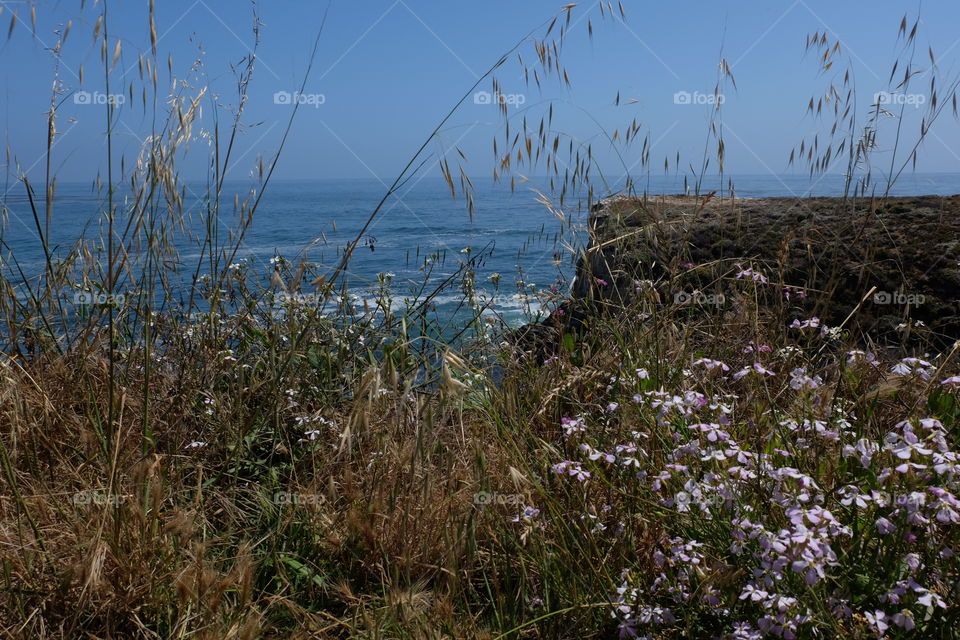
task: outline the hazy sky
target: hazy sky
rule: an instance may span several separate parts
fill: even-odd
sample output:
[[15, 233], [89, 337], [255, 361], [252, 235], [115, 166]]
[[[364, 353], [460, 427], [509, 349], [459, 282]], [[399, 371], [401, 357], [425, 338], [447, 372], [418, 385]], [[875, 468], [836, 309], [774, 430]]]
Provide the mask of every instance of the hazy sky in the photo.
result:
[[[853, 67], [860, 114], [866, 117], [875, 92], [887, 89], [891, 66], [904, 47], [896, 32], [905, 10], [912, 22], [920, 4], [879, 0], [769, 0], [644, 2], [624, 0], [627, 19], [601, 19], [596, 2], [581, 2], [572, 10], [571, 31], [561, 56], [573, 86], [569, 89], [550, 79], [540, 89], [526, 85], [515, 58], [497, 72], [515, 131], [525, 114], [535, 128], [549, 101], [554, 103], [553, 129], [592, 144], [601, 169], [608, 173], [639, 172], [640, 145], [614, 153], [605, 136], [635, 119], [654, 144], [652, 170], [662, 172], [663, 158], [681, 152], [684, 165], [702, 158], [710, 109], [708, 104], [721, 56], [729, 61], [738, 86], [725, 89], [723, 109], [728, 171], [739, 173], [788, 172], [787, 155], [801, 137], [827, 127], [804, 112], [808, 101], [846, 70], [844, 57], [825, 75], [804, 49], [806, 35], [820, 30], [841, 41]], [[563, 2], [544, 0], [333, 0], [305, 95], [277, 175], [282, 178], [394, 177], [450, 108], [503, 53], [561, 9]], [[0, 108], [6, 143], [22, 169], [36, 179], [43, 174], [46, 123], [56, 63], [48, 48], [54, 46], [58, 26], [73, 20], [59, 71], [62, 84], [53, 165], [62, 180], [90, 180], [105, 164], [104, 70], [91, 32], [105, 0], [20, 2], [0, 1]], [[237, 103], [234, 71], [254, 45], [252, 6], [243, 0], [156, 0], [162, 91], [170, 89], [167, 56], [186, 96], [206, 82], [211, 88], [193, 147], [178, 167], [185, 178], [203, 180], [206, 172], [203, 130], [210, 130], [215, 98], [223, 127]], [[291, 109], [286, 98], [300, 85], [327, 2], [320, 0], [270, 0], [257, 5], [263, 25], [258, 60], [231, 175], [244, 178], [255, 166], [257, 152], [269, 157], [276, 149]], [[107, 4], [111, 56], [118, 37], [122, 42], [120, 58], [110, 75], [113, 91], [135, 84], [135, 101], [124, 95], [115, 126], [118, 152], [130, 166], [156, 115], [139, 102], [138, 54], [150, 55], [147, 0], [113, 0]], [[493, 168], [492, 139], [504, 127], [495, 105], [477, 104], [472, 93], [430, 151], [461, 147], [471, 176], [489, 176]], [[914, 70], [929, 72], [928, 44], [934, 48], [943, 87], [960, 71], [960, 4], [953, 0], [923, 2]], [[960, 172], [960, 129], [947, 111], [923, 149], [918, 170]], [[903, 129], [913, 136], [928, 105], [907, 108]], [[915, 101], [929, 100], [929, 76], [917, 76]], [[892, 138], [880, 138], [878, 152], [888, 163]], [[20, 19], [7, 40], [7, 28], [14, 11]], [[36, 33], [31, 34], [30, 6], [36, 6]], [[535, 57], [530, 44], [519, 49], [528, 61]], [[691, 104], [678, 104], [678, 92], [688, 92]], [[892, 133], [897, 118], [887, 117], [884, 130]]]

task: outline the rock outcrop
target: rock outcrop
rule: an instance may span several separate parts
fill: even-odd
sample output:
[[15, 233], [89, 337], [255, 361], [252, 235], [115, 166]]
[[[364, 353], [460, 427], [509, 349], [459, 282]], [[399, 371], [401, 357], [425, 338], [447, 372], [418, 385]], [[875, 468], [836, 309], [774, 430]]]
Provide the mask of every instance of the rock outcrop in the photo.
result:
[[828, 326], [842, 326], [862, 340], [890, 344], [918, 344], [938, 350], [948, 350], [960, 336], [960, 196], [930, 196], [880, 199], [798, 198], [735, 199], [656, 195], [645, 199], [621, 197], [600, 202], [591, 211], [589, 222], [590, 242], [580, 261], [569, 301], [529, 337], [545, 340], [550, 327], [572, 330], [587, 329], [593, 316], [629, 307], [637, 295], [638, 285], [653, 287], [663, 304], [714, 304], [743, 289], [744, 280], [757, 285], [752, 295], [763, 307], [777, 308], [799, 318], [817, 316]]

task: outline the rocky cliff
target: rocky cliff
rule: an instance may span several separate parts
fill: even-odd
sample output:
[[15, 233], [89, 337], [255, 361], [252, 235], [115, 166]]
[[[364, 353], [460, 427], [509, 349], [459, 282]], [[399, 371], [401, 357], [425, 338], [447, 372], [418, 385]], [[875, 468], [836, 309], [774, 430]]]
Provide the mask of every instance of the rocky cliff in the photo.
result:
[[592, 317], [630, 309], [639, 295], [654, 296], [662, 305], [705, 306], [721, 311], [743, 297], [745, 283], [749, 283], [749, 296], [764, 309], [799, 319], [820, 318], [824, 324], [849, 331], [862, 341], [890, 344], [921, 344], [926, 348], [946, 350], [960, 337], [960, 196], [944, 197], [930, 196], [882, 199], [798, 198], [733, 199], [716, 197], [656, 196], [643, 199], [623, 197], [602, 201], [593, 207], [589, 221], [590, 242], [580, 260], [569, 301], [539, 328], [525, 332], [527, 339], [547, 340], [551, 331], [589, 330]]

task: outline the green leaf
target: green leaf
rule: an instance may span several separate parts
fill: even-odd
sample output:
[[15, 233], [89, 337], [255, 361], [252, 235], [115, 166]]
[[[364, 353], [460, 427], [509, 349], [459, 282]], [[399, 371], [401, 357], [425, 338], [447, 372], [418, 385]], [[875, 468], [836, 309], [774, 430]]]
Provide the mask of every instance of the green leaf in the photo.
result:
[[300, 579], [308, 580], [321, 589], [326, 589], [326, 583], [323, 577], [306, 565], [293, 557], [286, 555], [280, 555], [280, 562], [294, 570]]
[[307, 360], [311, 367], [315, 368], [315, 369], [320, 367], [320, 362], [317, 350], [315, 346], [311, 346], [307, 352]]
[[936, 415], [942, 420], [952, 422], [956, 421], [958, 412], [957, 404], [955, 395], [951, 393], [945, 393], [940, 389], [935, 389], [928, 398], [927, 406], [930, 412]]

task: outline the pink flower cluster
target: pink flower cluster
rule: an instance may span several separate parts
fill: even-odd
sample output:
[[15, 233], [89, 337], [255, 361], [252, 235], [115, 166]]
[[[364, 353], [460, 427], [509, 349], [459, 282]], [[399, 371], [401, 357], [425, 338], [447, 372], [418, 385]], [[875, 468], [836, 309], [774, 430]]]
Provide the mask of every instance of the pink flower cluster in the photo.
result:
[[[900, 408], [905, 413], [894, 425], [868, 411], [853, 412], [857, 397], [843, 398], [851, 379], [814, 373], [809, 362], [794, 362], [780, 374], [761, 362], [743, 363], [739, 370], [713, 358], [699, 357], [666, 388], [648, 373], [640, 389], [611, 383], [596, 415], [562, 419], [565, 432], [583, 458], [555, 463], [553, 473], [578, 482], [587, 496], [595, 486], [600, 495], [617, 486], [621, 494], [640, 497], [636, 505], [658, 504], [668, 515], [657, 520], [664, 533], [649, 565], [642, 557], [623, 570], [618, 586], [612, 586], [611, 606], [621, 637], [667, 637], [706, 615], [724, 620], [726, 638], [766, 638], [831, 637], [842, 629], [860, 628], [865, 637], [912, 631], [922, 637], [936, 636], [946, 617], [960, 614], [957, 591], [960, 580], [960, 453], [954, 449], [960, 412], [941, 416], [930, 415], [923, 403]], [[846, 359], [849, 376], [890, 373], [906, 384], [937, 393], [953, 394], [960, 385], [960, 375], [929, 385], [939, 369], [926, 360], [911, 357], [884, 367], [875, 355], [853, 350]], [[611, 535], [601, 520], [611, 505], [590, 510], [591, 535]], [[775, 409], [756, 407], [758, 397], [781, 397]], [[639, 385], [636, 376], [620, 374], [612, 379]], [[735, 382], [740, 394], [729, 393], [724, 387]], [[623, 515], [613, 531], [624, 531]], [[668, 365], [655, 368], [670, 375]]]

